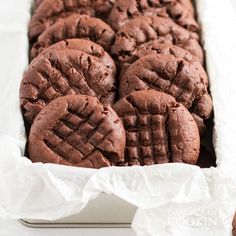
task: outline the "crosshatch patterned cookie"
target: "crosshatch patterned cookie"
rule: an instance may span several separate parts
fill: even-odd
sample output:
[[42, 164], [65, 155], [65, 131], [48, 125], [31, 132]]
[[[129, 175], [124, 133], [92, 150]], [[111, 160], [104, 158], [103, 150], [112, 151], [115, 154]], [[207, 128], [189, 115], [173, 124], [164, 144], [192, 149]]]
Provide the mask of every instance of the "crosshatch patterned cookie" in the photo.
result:
[[113, 60], [109, 54], [105, 51], [103, 47], [89, 40], [81, 39], [66, 39], [52, 45], [41, 52], [40, 54], [46, 54], [51, 50], [78, 50], [88, 54], [95, 57], [104, 65], [105, 65], [108, 70], [110, 70], [110, 73], [114, 75], [115, 78], [116, 72], [116, 66]]
[[78, 50], [48, 50], [46, 54], [40, 55], [32, 61], [24, 75], [20, 89], [20, 96], [21, 106], [24, 117], [29, 124], [31, 124], [39, 112], [52, 100], [60, 96], [72, 94], [83, 94], [91, 96], [96, 96], [101, 102], [113, 104], [116, 96], [116, 84], [115, 71], [107, 65], [100, 61], [100, 55], [91, 55]]
[[160, 54], [156, 55], [148, 55], [139, 59], [128, 68], [121, 78], [119, 91], [121, 98], [135, 91], [145, 89], [155, 89], [155, 90], [167, 93], [175, 97], [177, 101], [181, 103], [188, 109], [204, 119], [208, 119], [211, 115], [212, 111], [212, 102], [206, 86], [205, 79], [193, 63], [177, 58], [172, 55], [168, 55]]
[[71, 1], [65, 0], [35, 0], [36, 9], [30, 21], [29, 28], [29, 36], [30, 40], [34, 40], [49, 27], [55, 23], [60, 19], [67, 17], [73, 13], [84, 14], [91, 16], [98, 16], [106, 19], [113, 5], [115, 0], [75, 0]]
[[128, 62], [132, 64], [134, 62], [140, 58], [147, 55], [152, 54], [164, 54], [168, 55], [171, 54], [179, 58], [182, 58], [190, 62], [195, 62], [199, 60], [188, 51], [178, 46], [174, 45], [171, 43], [160, 43], [159, 40], [152, 40], [142, 44], [136, 48], [135, 49], [130, 57]]
[[[194, 14], [192, 10], [187, 6], [186, 1], [182, 1], [174, 0], [170, 1], [146, 0], [127, 0], [129, 1], [121, 0], [117, 0], [113, 6], [107, 21], [112, 27], [116, 32], [126, 23], [130, 20], [136, 17], [141, 16], [159, 16], [163, 17], [170, 18], [178, 24], [183, 27], [190, 31], [196, 32], [200, 29], [197, 23], [194, 18]], [[190, 3], [190, 0], [187, 1]]]
[[118, 101], [113, 107], [123, 122], [126, 132], [126, 139], [125, 164], [132, 165], [148, 165], [172, 162], [180, 162], [192, 164], [196, 164], [199, 155], [200, 143], [198, 128], [192, 116], [184, 106], [176, 101], [173, 97], [163, 93], [152, 90], [141, 90], [143, 91], [134, 92]]
[[117, 32], [115, 42], [112, 48], [111, 52], [118, 61], [118, 63], [121, 67], [125, 62], [129, 62], [133, 56], [134, 51], [141, 45], [148, 42], [153, 40], [157, 40], [161, 43], [170, 43], [178, 46], [188, 51], [199, 60], [200, 63], [203, 63], [204, 59], [203, 51], [198, 41], [196, 35], [181, 27], [176, 24], [171, 20], [166, 18], [160, 17], [143, 16], [131, 20], [127, 23]]
[[125, 137], [125, 132], [121, 121], [113, 109], [108, 105], [102, 105], [96, 98], [82, 95], [68, 95], [56, 99], [50, 103], [40, 112], [30, 130], [29, 143], [28, 149], [30, 159], [34, 162], [52, 163], [77, 166], [81, 167], [98, 168], [110, 166], [112, 163], [124, 161]]
[[41, 51], [49, 46], [62, 40], [74, 38], [81, 38], [90, 40], [102, 46], [105, 50], [109, 51], [111, 46], [114, 42], [115, 32], [111, 29], [112, 28], [100, 19], [87, 16], [85, 15], [73, 14], [68, 17], [58, 21], [54, 24], [45, 30], [38, 38], [37, 42], [33, 46], [31, 50], [31, 58], [36, 57]]
[[122, 75], [125, 71], [130, 65], [139, 59], [147, 55], [153, 54], [157, 54], [172, 55], [177, 58], [185, 60], [189, 62], [196, 67], [201, 77], [205, 82], [206, 86], [208, 86], [208, 77], [205, 70], [199, 61], [188, 51], [184, 50], [184, 49], [169, 43], [161, 43], [160, 44], [158, 40], [154, 40], [143, 44], [136, 48], [129, 59], [129, 63], [125, 63], [122, 67]]

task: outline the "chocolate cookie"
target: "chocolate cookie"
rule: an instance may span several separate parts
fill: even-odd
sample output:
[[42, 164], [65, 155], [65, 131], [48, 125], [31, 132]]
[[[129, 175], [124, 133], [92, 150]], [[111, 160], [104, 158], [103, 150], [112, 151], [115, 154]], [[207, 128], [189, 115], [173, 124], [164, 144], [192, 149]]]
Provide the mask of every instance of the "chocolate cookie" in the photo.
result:
[[103, 63], [103, 58], [101, 61], [99, 54], [95, 55], [90, 55], [78, 50], [48, 50], [48, 51], [34, 59], [25, 73], [20, 88], [20, 95], [21, 105], [24, 117], [29, 124], [31, 124], [39, 112], [51, 101], [60, 96], [71, 94], [83, 94], [91, 96], [96, 96], [101, 102], [114, 103], [116, 94], [116, 86], [115, 71], [107, 65]]
[[192, 116], [184, 106], [176, 101], [173, 97], [163, 93], [152, 90], [143, 90], [132, 93], [118, 101], [113, 107], [123, 122], [126, 132], [126, 141], [125, 162], [129, 165], [147, 165], [174, 162], [180, 162], [192, 164], [196, 164], [199, 155], [200, 141], [198, 129], [196, 124]]
[[104, 47], [105, 50], [109, 51], [111, 46], [114, 41], [115, 34], [111, 27], [98, 18], [94, 18], [84, 15], [74, 14], [64, 19], [59, 21], [48, 28], [39, 36], [37, 42], [33, 46], [31, 50], [31, 57], [33, 58], [37, 56], [43, 49], [48, 47], [53, 44], [62, 40], [73, 38], [81, 38], [90, 40]]
[[161, 43], [170, 43], [178, 46], [190, 52], [194, 56], [203, 64], [204, 58], [203, 51], [195, 35], [174, 23], [172, 20], [161, 17], [147, 17], [139, 17], [135, 19], [131, 20], [123, 26], [121, 28], [116, 35], [116, 39], [111, 51], [114, 56], [118, 61], [121, 67], [125, 62], [129, 62], [133, 56], [133, 52], [141, 45], [148, 42], [153, 40], [157, 40]]
[[195, 32], [199, 30], [199, 27], [196, 21], [195, 21], [193, 12], [186, 5], [186, 1], [182, 1], [174, 0], [170, 1], [142, 0], [144, 1], [136, 0], [130, 0], [126, 1], [122, 0], [117, 0], [114, 5], [107, 20], [114, 30], [117, 31], [126, 23], [130, 20], [136, 17], [141, 16], [159, 16], [163, 17], [170, 18], [178, 24], [183, 27], [190, 31]]
[[30, 130], [28, 151], [30, 159], [34, 162], [52, 163], [77, 166], [81, 167], [98, 168], [109, 166], [113, 163], [122, 161], [124, 160], [125, 138], [125, 132], [122, 123], [117, 115], [109, 105], [102, 105], [96, 98], [82, 95], [69, 95], [58, 98], [51, 102], [40, 112]]
[[71, 1], [65, 0], [36, 0], [36, 9], [30, 21], [29, 28], [29, 37], [31, 41], [35, 41], [35, 39], [49, 27], [59, 20], [58, 19], [64, 18], [74, 13], [84, 14], [92, 16], [96, 15], [101, 17], [106, 18], [110, 11], [115, 0], [85, 0], [87, 1], [79, 0], [75, 0]]
[[129, 59], [129, 62], [124, 64], [122, 68], [122, 73], [134, 62], [144, 56], [152, 54], [157, 54], [172, 55], [176, 57], [177, 58], [185, 60], [189, 62], [196, 67], [200, 74], [203, 79], [204, 79], [206, 86], [208, 86], [208, 77], [203, 67], [199, 62], [196, 57], [193, 56], [190, 52], [183, 49], [179, 47], [169, 43], [161, 43], [157, 40], [152, 40], [137, 47], [133, 52]]
[[134, 91], [145, 89], [153, 89], [170, 94], [174, 97], [188, 109], [203, 118], [206, 119], [210, 117], [212, 110], [212, 103], [211, 98], [207, 91], [207, 88], [205, 83], [205, 79], [193, 63], [184, 60], [171, 55], [166, 55], [160, 54], [156, 55], [152, 55], [148, 55], [138, 60], [129, 67], [123, 75], [120, 82], [120, 97], [124, 97]]
[[89, 40], [81, 39], [67, 39], [58, 42], [43, 50], [40, 54], [45, 53], [46, 53], [50, 50], [79, 50], [95, 57], [104, 65], [105, 65], [110, 72], [109, 73], [113, 74], [115, 78], [116, 72], [116, 67], [114, 62], [110, 55], [103, 49], [103, 47]]

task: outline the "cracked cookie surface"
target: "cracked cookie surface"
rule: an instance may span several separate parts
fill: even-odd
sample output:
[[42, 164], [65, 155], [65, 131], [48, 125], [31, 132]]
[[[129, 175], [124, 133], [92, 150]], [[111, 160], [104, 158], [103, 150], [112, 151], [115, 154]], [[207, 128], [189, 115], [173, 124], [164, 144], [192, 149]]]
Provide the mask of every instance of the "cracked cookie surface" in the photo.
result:
[[212, 111], [212, 102], [207, 90], [206, 79], [196, 66], [190, 62], [176, 57], [172, 55], [156, 54], [158, 55], [153, 54], [142, 57], [129, 67], [122, 76], [119, 90], [121, 98], [135, 91], [146, 89], [152, 89], [169, 94], [176, 98], [176, 100], [184, 105], [188, 109], [204, 119], [208, 119], [211, 115]]
[[111, 29], [112, 28], [100, 19], [87, 16], [85, 15], [73, 14], [59, 21], [48, 28], [38, 37], [37, 42], [33, 44], [31, 51], [31, 58], [36, 57], [41, 51], [50, 46], [62, 40], [76, 38], [88, 39], [102, 46], [105, 50], [109, 51], [111, 46], [114, 42], [115, 32]]
[[97, 168], [106, 167], [111, 165], [115, 162], [119, 162], [124, 160], [125, 139], [125, 132], [121, 121], [113, 109], [108, 105], [101, 104], [96, 98], [83, 95], [68, 95], [56, 99], [48, 104], [40, 113], [33, 124], [30, 131], [28, 151], [30, 159], [34, 162], [52, 163], [76, 166], [80, 167]]
[[111, 52], [117, 60], [119, 65], [121, 66], [125, 63], [130, 61], [133, 57], [133, 53], [137, 48], [143, 44], [153, 40], [158, 40], [159, 43], [168, 43], [173, 44], [182, 48], [188, 51], [201, 62], [202, 64], [204, 60], [204, 56], [203, 51], [198, 41], [196, 35], [175, 24], [172, 20], [161, 17], [153, 16], [155, 17], [147, 16], [143, 16], [131, 20], [123, 26], [121, 28], [116, 34], [115, 44], [112, 47]]
[[48, 50], [48, 51], [39, 56], [32, 61], [24, 75], [20, 89], [20, 101], [24, 117], [29, 124], [31, 124], [39, 112], [52, 100], [60, 96], [71, 94], [83, 94], [96, 97], [103, 103], [114, 103], [116, 94], [116, 87], [115, 70], [108, 65], [97, 55], [93, 55], [77, 50]]
[[148, 165], [172, 162], [180, 162], [192, 164], [196, 164], [199, 155], [200, 139], [197, 126], [193, 118], [186, 108], [172, 97], [164, 93], [151, 90], [142, 90], [130, 94], [118, 101], [113, 107], [123, 122], [126, 133], [126, 142], [125, 161], [122, 165]]
[[113, 6], [107, 21], [116, 32], [126, 23], [130, 20], [136, 17], [141, 16], [159, 16], [167, 18], [171, 18], [174, 21], [179, 25], [187, 29], [187, 30], [195, 32], [199, 30], [199, 26], [194, 18], [194, 14], [192, 10], [186, 2], [189, 2], [191, 5], [190, 1], [184, 1], [174, 0], [170, 1], [152, 0], [130, 0], [126, 1], [122, 0], [117, 0]]
[[145, 56], [152, 54], [156, 54], [172, 55], [177, 58], [185, 60], [189, 62], [196, 67], [202, 78], [204, 79], [206, 86], [208, 86], [208, 78], [207, 74], [205, 70], [199, 61], [188, 51], [175, 45], [168, 43], [161, 43], [157, 40], [153, 40], [143, 44], [136, 48], [133, 52], [131, 57], [129, 58], [129, 62], [126, 62], [122, 67], [122, 73], [133, 63], [139, 59]]
[[113, 5], [115, 0], [85, 0], [87, 1], [79, 0], [74, 0], [70, 1], [66, 0], [36, 0], [36, 8], [33, 14], [29, 24], [29, 38], [33, 41], [49, 27], [55, 23], [60, 19], [62, 19], [74, 13], [85, 14], [91, 16], [98, 16], [106, 19]]
[[114, 62], [110, 55], [105, 51], [103, 47], [89, 40], [81, 39], [65, 39], [54, 44], [42, 51], [40, 54], [46, 53], [50, 50], [78, 50], [88, 54], [95, 57], [109, 69], [111, 70], [111, 72], [114, 76], [115, 78], [116, 72], [116, 67]]

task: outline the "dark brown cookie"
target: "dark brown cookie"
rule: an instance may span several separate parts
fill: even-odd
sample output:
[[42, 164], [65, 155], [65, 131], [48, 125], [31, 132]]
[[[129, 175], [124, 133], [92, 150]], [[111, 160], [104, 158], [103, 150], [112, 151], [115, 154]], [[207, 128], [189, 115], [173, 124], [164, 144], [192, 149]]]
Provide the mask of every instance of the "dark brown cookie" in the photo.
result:
[[109, 105], [102, 105], [96, 98], [82, 95], [69, 95], [58, 98], [51, 102], [40, 112], [30, 130], [29, 143], [28, 149], [30, 159], [34, 162], [52, 163], [77, 166], [81, 167], [98, 168], [109, 166], [113, 163], [122, 161], [124, 160], [125, 138], [125, 132], [122, 123], [117, 115]]
[[192, 116], [184, 106], [176, 101], [173, 97], [163, 93], [152, 90], [143, 90], [132, 93], [118, 101], [113, 107], [123, 122], [126, 132], [126, 140], [125, 163], [132, 165], [147, 165], [171, 162], [180, 162], [192, 164], [196, 164], [199, 155], [200, 141], [198, 129], [196, 124]]
[[115, 34], [111, 27], [98, 18], [94, 18], [84, 15], [74, 14], [59, 21], [48, 28], [39, 36], [37, 42], [33, 46], [31, 50], [31, 57], [33, 58], [37, 56], [42, 50], [48, 47], [53, 44], [62, 40], [74, 38], [81, 38], [90, 40], [104, 47], [105, 50], [109, 51], [111, 46], [114, 41]]
[[106, 66], [109, 71], [110, 69], [110, 73], [114, 75], [115, 78], [116, 72], [116, 67], [114, 62], [110, 55], [103, 49], [103, 47], [89, 40], [81, 39], [67, 39], [58, 42], [43, 50], [40, 54], [45, 53], [46, 53], [50, 50], [79, 50], [88, 54], [96, 57], [102, 64]]
[[114, 103], [116, 94], [116, 87], [115, 70], [113, 70], [101, 60], [99, 55], [90, 55], [78, 50], [48, 50], [48, 51], [34, 59], [25, 73], [20, 88], [20, 95], [21, 105], [24, 117], [29, 124], [31, 124], [39, 112], [52, 100], [60, 96], [71, 94], [83, 94], [91, 96], [96, 96], [101, 102]]
[[147, 17], [139, 17], [135, 19], [131, 20], [123, 26], [121, 28], [116, 35], [116, 39], [111, 51], [114, 56], [118, 61], [120, 66], [121, 66], [125, 63], [130, 61], [133, 56], [133, 52], [141, 45], [148, 42], [153, 40], [157, 40], [161, 43], [170, 43], [178, 46], [190, 52], [194, 56], [203, 64], [204, 56], [203, 51], [199, 43], [194, 34], [193, 34], [181, 27], [174, 23], [172, 20], [161, 17]]
[[114, 30], [117, 31], [126, 23], [130, 20], [139, 16], [159, 16], [163, 17], [170, 18], [174, 21], [179, 25], [187, 29], [187, 30], [195, 32], [199, 30], [199, 26], [194, 18], [194, 14], [193, 13], [185, 3], [187, 1], [183, 1], [174, 0], [170, 1], [152, 0], [131, 0], [127, 1], [121, 0], [117, 0], [114, 5], [107, 20]]
[[129, 58], [128, 64], [129, 63], [133, 64], [132, 63], [141, 58], [144, 56], [151, 54], [163, 54], [167, 55], [171, 54], [178, 58], [182, 58], [190, 62], [195, 62], [199, 60], [188, 51], [178, 46], [174, 45], [170, 43], [160, 43], [159, 40], [152, 40], [142, 44], [136, 48], [135, 49], [132, 53], [132, 54]]
[[105, 18], [109, 13], [115, 0], [85, 0], [87, 1], [81, 0], [74, 0], [70, 1], [66, 0], [36, 0], [36, 9], [30, 21], [29, 28], [29, 37], [31, 41], [34, 41], [40, 34], [53, 24], [58, 21], [58, 19], [64, 18], [74, 13], [84, 14], [92, 16], [96, 15]]
[[212, 112], [212, 103], [210, 95], [208, 94], [206, 84], [204, 79], [196, 66], [190, 62], [176, 57], [172, 55], [166, 55], [160, 54], [156, 55], [148, 55], [138, 60], [129, 67], [122, 76], [119, 89], [120, 97], [123, 97], [135, 91], [145, 89], [153, 89], [170, 94], [174, 97], [188, 109], [203, 118], [208, 119]]
[[185, 60], [194, 64], [197, 69], [201, 75], [205, 82], [206, 86], [208, 86], [208, 77], [203, 67], [196, 57], [195, 57], [188, 51], [184, 50], [184, 49], [169, 43], [161, 43], [157, 40], [153, 40], [148, 42], [141, 45], [134, 50], [131, 57], [129, 58], [130, 60], [129, 62], [124, 64], [122, 67], [122, 75], [126, 69], [134, 62], [144, 56], [152, 54], [157, 54], [172, 55], [176, 57], [177, 58]]

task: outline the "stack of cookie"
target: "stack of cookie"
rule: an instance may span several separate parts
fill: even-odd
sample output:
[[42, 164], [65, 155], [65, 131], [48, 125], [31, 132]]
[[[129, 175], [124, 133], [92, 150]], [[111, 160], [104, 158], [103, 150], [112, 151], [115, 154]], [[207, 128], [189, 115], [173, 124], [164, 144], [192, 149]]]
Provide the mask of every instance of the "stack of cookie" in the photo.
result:
[[205, 122], [212, 114], [212, 101], [208, 91], [208, 78], [204, 68], [204, 54], [199, 42], [199, 27], [194, 17], [194, 8], [190, 0], [35, 0], [35, 8], [29, 26], [30, 56], [31, 62], [23, 77], [20, 89], [20, 97], [22, 112], [26, 123], [30, 128], [28, 143], [29, 158], [34, 162], [53, 163], [83, 167], [99, 168], [114, 165], [118, 166], [147, 165], [174, 162], [196, 164], [199, 156], [200, 138], [205, 132]]

